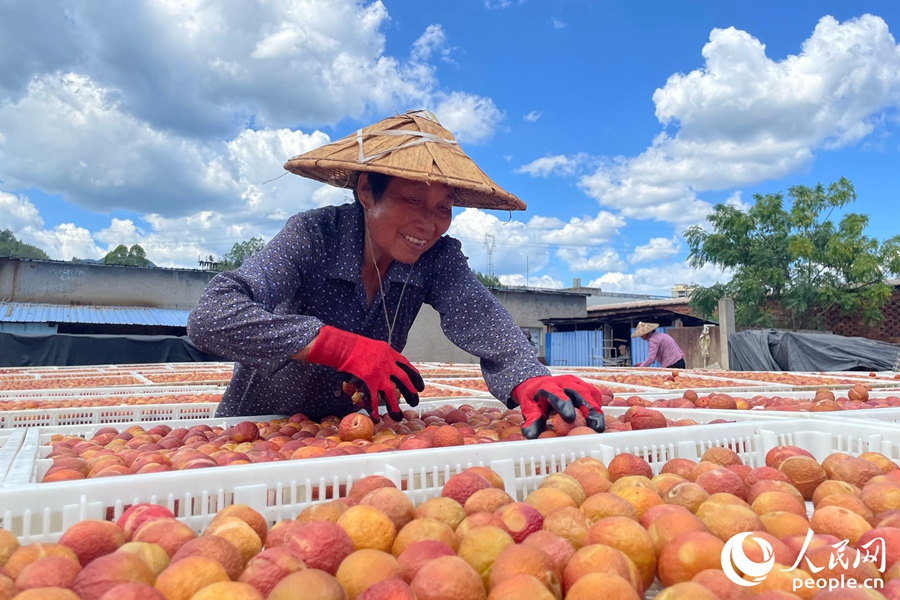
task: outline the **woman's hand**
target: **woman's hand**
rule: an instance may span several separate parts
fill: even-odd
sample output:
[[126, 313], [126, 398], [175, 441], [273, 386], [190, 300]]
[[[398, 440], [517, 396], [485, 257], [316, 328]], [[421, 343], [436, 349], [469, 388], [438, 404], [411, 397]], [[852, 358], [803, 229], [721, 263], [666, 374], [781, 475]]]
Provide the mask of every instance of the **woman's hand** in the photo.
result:
[[600, 392], [597, 388], [573, 375], [535, 377], [525, 380], [512, 390], [512, 400], [519, 405], [525, 419], [522, 429], [525, 438], [534, 439], [545, 429], [547, 419], [556, 411], [565, 421], [571, 423], [576, 417], [575, 410], [580, 410], [586, 421], [588, 426], [598, 432], [604, 432], [605, 422], [602, 410], [602, 400]]
[[368, 338], [326, 325], [321, 329], [303, 357], [307, 362], [329, 366], [350, 376], [350, 382], [362, 392], [366, 410], [377, 420], [379, 399], [384, 401], [393, 420], [400, 421], [402, 417], [395, 386], [410, 406], [418, 406], [419, 398], [417, 392], [424, 391], [424, 381], [414, 367], [399, 353], [384, 342]]

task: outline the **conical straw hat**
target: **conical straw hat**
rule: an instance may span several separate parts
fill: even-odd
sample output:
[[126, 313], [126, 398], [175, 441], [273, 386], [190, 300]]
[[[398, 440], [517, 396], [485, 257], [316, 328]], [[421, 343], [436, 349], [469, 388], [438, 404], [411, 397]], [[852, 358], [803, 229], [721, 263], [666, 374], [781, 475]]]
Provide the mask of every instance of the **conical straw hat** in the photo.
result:
[[501, 188], [481, 171], [477, 166], [460, 148], [451, 133], [441, 126], [433, 116], [424, 112], [409, 112], [403, 115], [389, 117], [346, 137], [291, 159], [283, 167], [298, 175], [343, 188], [353, 188], [359, 172], [373, 172], [418, 181], [443, 183], [456, 189], [454, 206], [506, 210], [525, 210], [526, 204]]
[[633, 338], [640, 337], [649, 333], [653, 331], [659, 327], [659, 324], [655, 323], [651, 323], [639, 322], [635, 329], [635, 330], [631, 337]]

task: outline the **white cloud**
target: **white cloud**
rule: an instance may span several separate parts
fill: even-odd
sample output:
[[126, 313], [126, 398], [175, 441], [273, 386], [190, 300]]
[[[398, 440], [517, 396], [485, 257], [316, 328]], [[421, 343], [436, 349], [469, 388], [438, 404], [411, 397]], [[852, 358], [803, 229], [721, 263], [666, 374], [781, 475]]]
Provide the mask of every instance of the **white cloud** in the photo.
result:
[[674, 239], [664, 238], [651, 238], [647, 244], [635, 247], [634, 251], [629, 258], [629, 262], [633, 264], [653, 261], [677, 254], [680, 250], [680, 246]]
[[619, 229], [625, 226], [626, 221], [623, 217], [601, 210], [596, 217], [574, 217], [567, 223], [558, 229], [550, 231], [542, 235], [542, 239], [545, 243], [564, 246], [594, 246], [608, 242], [619, 233]]
[[677, 125], [676, 133], [661, 132], [646, 151], [636, 157], [619, 157], [600, 166], [595, 173], [582, 177], [580, 185], [603, 206], [619, 209], [627, 217], [656, 219], [682, 225], [701, 222], [712, 207], [697, 194], [704, 191], [726, 189], [784, 177], [810, 162], [815, 151], [854, 143], [869, 134], [885, 109], [897, 106], [900, 99], [900, 51], [882, 18], [869, 15], [840, 23], [831, 17], [823, 17], [799, 53], [776, 62], [765, 55], [765, 45], [747, 33], [733, 28], [713, 30], [702, 52], [706, 65], [689, 73], [671, 75], [665, 86], [655, 91], [656, 116], [663, 125]]
[[453, 92], [440, 98], [434, 111], [442, 125], [452, 132], [458, 141], [462, 143], [470, 143], [477, 144], [486, 142], [492, 137], [497, 127], [505, 118], [505, 113], [499, 110], [490, 98], [483, 97], [462, 92]]
[[43, 221], [37, 209], [30, 201], [27, 197], [23, 195], [15, 196], [11, 194], [0, 192], [0, 226], [3, 230], [8, 229], [14, 232], [25, 230], [30, 230], [37, 229], [43, 226]]
[[494, 272], [498, 274], [524, 272], [527, 262], [533, 273], [547, 266], [549, 259], [549, 251], [541, 239], [542, 230], [534, 230], [523, 223], [515, 220], [501, 221], [494, 213], [468, 207], [455, 217], [447, 234], [460, 240], [471, 267], [476, 270], [486, 273], [487, 259], [487, 251], [485, 247], [485, 235], [493, 235], [495, 244], [493, 259]]
[[527, 276], [527, 283], [525, 274], [519, 274], [514, 274], [504, 275], [498, 276], [502, 285], [512, 286], [551, 289], [562, 289], [565, 285], [560, 281], [555, 279], [551, 276], [546, 274], [540, 275], [535, 274]]
[[537, 159], [520, 167], [515, 170], [516, 173], [521, 173], [528, 174], [534, 177], [548, 177], [549, 175], [566, 176], [574, 175], [578, 171], [579, 167], [586, 162], [587, 156], [583, 154], [573, 155], [574, 156], [556, 155], [548, 156]]
[[97, 246], [89, 230], [82, 227], [78, 227], [71, 223], [65, 223], [57, 226], [53, 229], [36, 231], [23, 235], [23, 239], [45, 250], [52, 259], [61, 260], [69, 260], [74, 257], [100, 259], [107, 253]]
[[724, 282], [730, 279], [731, 273], [721, 271], [710, 265], [698, 270], [692, 269], [685, 262], [637, 269], [633, 273], [611, 272], [589, 282], [587, 287], [600, 287], [606, 292], [639, 293], [669, 296], [673, 285], [677, 283], [696, 284], [706, 287], [712, 285], [718, 281]]
[[574, 273], [584, 273], [617, 271], [625, 269], [626, 265], [617, 252], [609, 248], [593, 253], [584, 248], [560, 248], [557, 252], [557, 256], [567, 264], [570, 271]]
[[447, 46], [447, 37], [440, 24], [433, 24], [428, 26], [423, 34], [413, 43], [413, 47], [411, 53], [411, 60], [418, 62], [425, 62], [429, 60], [434, 53], [439, 53], [442, 61], [450, 63], [455, 63], [450, 56], [452, 48]]
[[551, 18], [551, 22], [554, 28], [557, 29], [561, 29], [566, 27], [567, 25], [566, 23], [554, 17], [555, 18]]
[[542, 111], [531, 111], [523, 116], [523, 120], [530, 122], [535, 122], [539, 120], [542, 115]]
[[752, 204], [744, 202], [742, 198], [742, 190], [736, 190], [726, 199], [725, 204], [732, 206], [743, 212], [747, 212], [752, 206]]
[[[21, 3], [5, 10], [0, 23], [0, 58], [10, 70], [0, 69], [1, 96], [19, 97], [35, 75], [72, 72], [87, 77], [103, 89], [115, 89], [123, 111], [159, 130], [229, 139], [252, 119], [257, 127], [281, 127], [298, 123], [335, 123], [344, 118], [363, 118], [372, 113], [382, 114], [410, 106], [422, 105], [436, 87], [433, 67], [417, 62], [404, 63], [385, 54], [384, 25], [390, 18], [381, 0], [365, 3], [354, 0], [291, 0], [210, 2], [138, 1], [123, 3], [112, 0], [49, 0], [45, 3]], [[30, 22], [42, 24], [30, 29]]]

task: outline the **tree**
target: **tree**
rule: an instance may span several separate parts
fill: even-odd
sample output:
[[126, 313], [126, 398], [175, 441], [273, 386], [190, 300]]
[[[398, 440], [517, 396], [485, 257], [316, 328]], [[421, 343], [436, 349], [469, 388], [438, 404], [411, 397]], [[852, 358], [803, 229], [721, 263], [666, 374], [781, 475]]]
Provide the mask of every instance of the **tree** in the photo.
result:
[[118, 265], [144, 267], [152, 266], [152, 263], [146, 258], [146, 254], [143, 248], [139, 245], [135, 244], [130, 247], [120, 244], [103, 258], [103, 264], [112, 265]]
[[51, 260], [46, 252], [36, 246], [22, 242], [15, 237], [11, 230], [7, 229], [0, 232], [0, 257], [13, 257], [31, 259], [36, 259]]
[[836, 308], [845, 314], [858, 314], [868, 324], [881, 320], [880, 309], [891, 295], [891, 287], [885, 283], [886, 275], [900, 273], [900, 235], [881, 242], [865, 235], [869, 217], [855, 213], [845, 213], [837, 225], [830, 219], [834, 211], [854, 202], [857, 197], [851, 181], [843, 178], [825, 188], [821, 183], [812, 188], [800, 185], [789, 188], [790, 207], [785, 209], [782, 193], [753, 195], [754, 204], [745, 212], [732, 205], [717, 204], [708, 218], [714, 231], [708, 232], [699, 226], [693, 226], [683, 233], [690, 249], [689, 264], [696, 269], [708, 264], [732, 270], [734, 275], [728, 283], [718, 283], [708, 288], [698, 287], [691, 296], [690, 305], [699, 316], [709, 317], [714, 313], [719, 299], [727, 295], [734, 299], [736, 324], [744, 326], [785, 327], [796, 329], [820, 329], [826, 312]]
[[262, 250], [265, 245], [263, 238], [259, 237], [254, 237], [249, 240], [234, 244], [230, 252], [222, 256], [219, 262], [219, 270], [232, 270], [240, 267], [245, 260], [254, 254]]
[[498, 276], [492, 274], [490, 275], [483, 274], [479, 271], [473, 270], [476, 277], [482, 284], [489, 288], [500, 289], [504, 287], [500, 280]]

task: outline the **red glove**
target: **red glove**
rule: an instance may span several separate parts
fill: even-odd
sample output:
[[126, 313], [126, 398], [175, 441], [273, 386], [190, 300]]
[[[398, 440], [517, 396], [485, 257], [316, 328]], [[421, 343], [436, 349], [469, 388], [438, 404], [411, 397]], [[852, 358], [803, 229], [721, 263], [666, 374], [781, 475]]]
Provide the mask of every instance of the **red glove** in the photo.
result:
[[350, 375], [350, 382], [362, 390], [364, 406], [374, 420], [378, 419], [378, 400], [382, 400], [388, 408], [388, 414], [396, 421], [402, 420], [395, 385], [410, 406], [417, 406], [419, 401], [417, 391], [424, 391], [424, 380], [408, 361], [385, 342], [375, 340], [326, 325], [321, 328], [306, 357], [307, 362], [333, 367], [340, 372]]
[[600, 390], [573, 375], [535, 377], [525, 380], [512, 390], [512, 398], [520, 407], [525, 419], [522, 429], [523, 435], [530, 439], [536, 438], [545, 428], [547, 420], [553, 411], [557, 412], [569, 424], [576, 419], [575, 409], [580, 410], [588, 426], [598, 432], [604, 432], [605, 422], [602, 410], [602, 399]]

